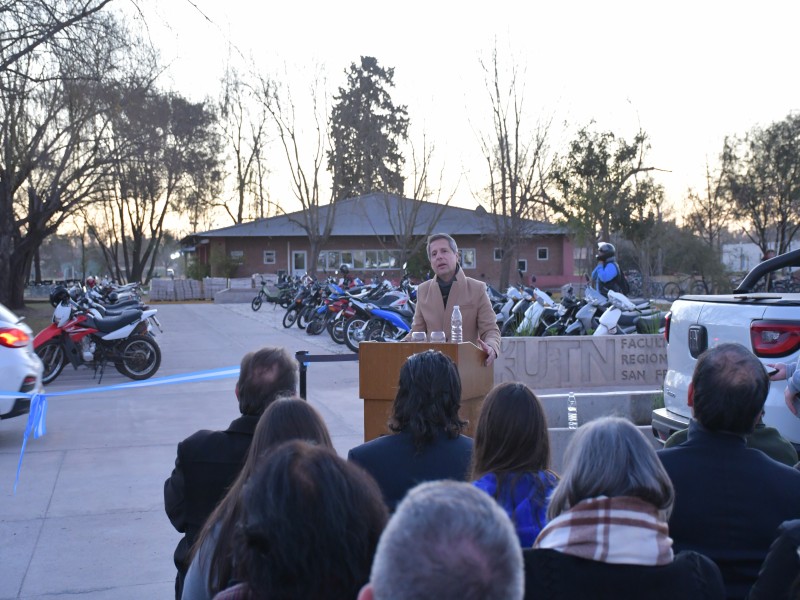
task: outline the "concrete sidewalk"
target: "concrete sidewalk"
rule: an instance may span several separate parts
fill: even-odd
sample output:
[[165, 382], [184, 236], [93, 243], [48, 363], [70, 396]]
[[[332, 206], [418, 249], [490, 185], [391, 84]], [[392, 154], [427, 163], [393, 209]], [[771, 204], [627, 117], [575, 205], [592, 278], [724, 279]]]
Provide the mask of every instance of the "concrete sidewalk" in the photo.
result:
[[[121, 600], [174, 598], [173, 550], [180, 537], [168, 521], [163, 508], [163, 484], [173, 468], [177, 443], [200, 428], [223, 429], [239, 414], [231, 379], [97, 393], [94, 388], [129, 381], [110, 367], [99, 386], [87, 369], [74, 370], [69, 366], [46, 391], [87, 390], [79, 395], [50, 398], [48, 407], [46, 436], [28, 442], [16, 495], [13, 486], [26, 418], [16, 418], [0, 423], [0, 599], [73, 598]], [[239, 365], [242, 354], [266, 345], [283, 345], [293, 353], [305, 349], [313, 354], [350, 353], [346, 347], [334, 344], [326, 333], [312, 337], [295, 327], [288, 331], [280, 325], [284, 311], [266, 304], [256, 314], [245, 304], [195, 304], [156, 305], [165, 332], [157, 337], [164, 357], [157, 377]], [[310, 364], [308, 374], [308, 399], [324, 416], [337, 450], [343, 456], [363, 439], [363, 410], [358, 395], [358, 362]]]

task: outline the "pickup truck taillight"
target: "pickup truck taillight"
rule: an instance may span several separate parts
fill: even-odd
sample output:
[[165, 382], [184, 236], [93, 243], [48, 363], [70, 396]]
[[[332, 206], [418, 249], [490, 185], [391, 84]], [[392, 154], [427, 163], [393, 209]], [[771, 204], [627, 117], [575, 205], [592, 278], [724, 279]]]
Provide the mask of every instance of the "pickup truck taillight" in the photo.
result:
[[665, 320], [664, 337], [667, 344], [669, 343], [670, 324], [671, 320], [671, 311], [669, 311], [665, 316]]
[[777, 358], [787, 356], [800, 349], [800, 323], [783, 321], [768, 321], [756, 320], [751, 323], [750, 331], [752, 348], [755, 355], [762, 358]]

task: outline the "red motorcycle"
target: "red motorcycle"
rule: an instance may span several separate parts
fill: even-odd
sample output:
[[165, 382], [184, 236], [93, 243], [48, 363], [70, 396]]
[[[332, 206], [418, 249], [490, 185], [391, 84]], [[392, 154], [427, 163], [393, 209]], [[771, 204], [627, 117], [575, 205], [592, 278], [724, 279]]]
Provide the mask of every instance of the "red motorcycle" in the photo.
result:
[[146, 379], [157, 373], [161, 360], [161, 350], [149, 330], [150, 317], [156, 314], [156, 309], [143, 310], [131, 310], [106, 318], [99, 318], [73, 301], [65, 287], [60, 286], [51, 293], [50, 300], [54, 308], [53, 323], [35, 336], [34, 350], [44, 363], [43, 383], [47, 384], [55, 380], [69, 360], [76, 369], [82, 365], [92, 368], [102, 376], [106, 363], [113, 363], [118, 372], [134, 380]]

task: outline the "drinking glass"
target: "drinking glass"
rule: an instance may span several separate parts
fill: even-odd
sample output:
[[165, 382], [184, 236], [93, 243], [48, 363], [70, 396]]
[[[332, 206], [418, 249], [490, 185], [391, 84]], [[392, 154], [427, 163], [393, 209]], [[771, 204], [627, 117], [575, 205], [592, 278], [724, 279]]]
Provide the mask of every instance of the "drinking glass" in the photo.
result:
[[412, 332], [412, 334], [411, 338], [413, 342], [426, 342], [426, 333], [424, 332]]
[[445, 333], [442, 331], [432, 331], [430, 335], [430, 341], [433, 343], [442, 343], [446, 341]]

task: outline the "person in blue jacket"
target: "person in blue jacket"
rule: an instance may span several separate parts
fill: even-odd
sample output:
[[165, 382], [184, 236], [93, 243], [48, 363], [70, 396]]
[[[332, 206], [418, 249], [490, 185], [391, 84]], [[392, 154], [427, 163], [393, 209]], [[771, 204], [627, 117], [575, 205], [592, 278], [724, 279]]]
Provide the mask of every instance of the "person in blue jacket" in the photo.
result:
[[613, 244], [605, 242], [599, 242], [596, 256], [597, 264], [591, 275], [591, 284], [597, 291], [604, 295], [610, 290], [624, 293], [620, 286], [621, 272], [616, 260], [616, 250]]
[[550, 446], [545, 412], [536, 395], [524, 383], [506, 382], [493, 387], [483, 402], [475, 433], [472, 470], [474, 485], [494, 498], [510, 517], [522, 547], [530, 548], [546, 522], [546, 514], [549, 497], [559, 479], [550, 469]]

